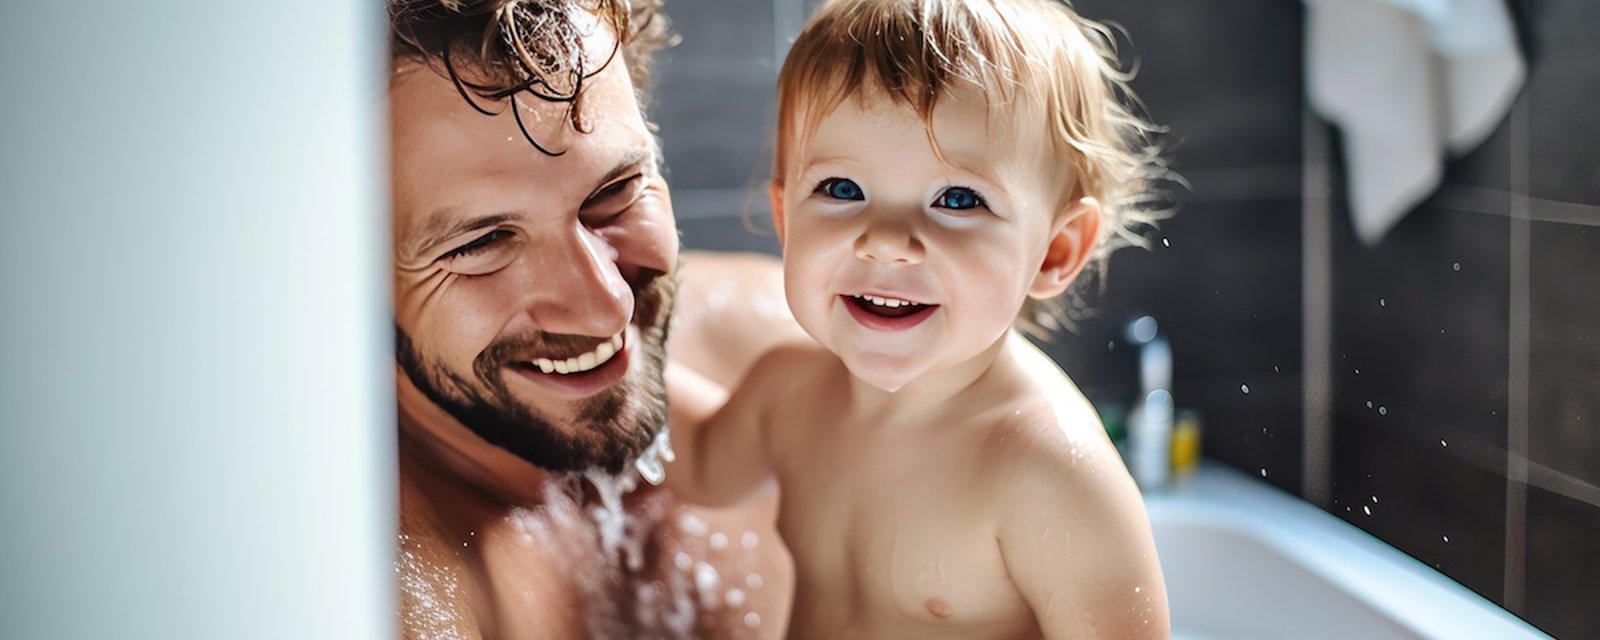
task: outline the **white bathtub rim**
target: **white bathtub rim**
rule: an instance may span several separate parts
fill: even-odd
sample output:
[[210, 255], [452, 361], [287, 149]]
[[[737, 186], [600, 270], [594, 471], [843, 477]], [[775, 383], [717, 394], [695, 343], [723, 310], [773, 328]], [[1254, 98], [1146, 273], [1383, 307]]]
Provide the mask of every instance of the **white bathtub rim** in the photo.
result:
[[1174, 486], [1145, 496], [1153, 525], [1159, 528], [1163, 521], [1188, 522], [1229, 532], [1257, 542], [1325, 578], [1332, 585], [1420, 636], [1434, 638], [1494, 637], [1499, 638], [1545, 638], [1549, 636], [1480, 595], [1342, 519], [1231, 468], [1208, 461], [1197, 473]]

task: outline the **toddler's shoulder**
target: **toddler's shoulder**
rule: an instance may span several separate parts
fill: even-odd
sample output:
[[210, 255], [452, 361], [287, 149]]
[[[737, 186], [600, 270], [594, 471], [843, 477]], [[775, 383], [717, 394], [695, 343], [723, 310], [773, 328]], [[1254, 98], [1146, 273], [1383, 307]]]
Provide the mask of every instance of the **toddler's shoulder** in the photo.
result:
[[999, 418], [990, 430], [985, 447], [985, 472], [1007, 492], [1039, 493], [1069, 495], [1079, 492], [1093, 492], [1105, 482], [1116, 482], [1127, 473], [1096, 412], [1081, 395], [1073, 394], [1068, 398], [1051, 397], [1022, 402]]
[[751, 367], [742, 386], [781, 387], [792, 387], [824, 379], [843, 370], [843, 366], [834, 355], [815, 344], [785, 344], [764, 352]]

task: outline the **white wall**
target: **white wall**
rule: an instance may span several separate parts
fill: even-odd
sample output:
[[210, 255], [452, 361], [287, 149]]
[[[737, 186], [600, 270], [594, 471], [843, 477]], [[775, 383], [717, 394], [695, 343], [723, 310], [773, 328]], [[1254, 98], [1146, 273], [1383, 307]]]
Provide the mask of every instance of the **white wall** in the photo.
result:
[[0, 638], [393, 638], [393, 441], [382, 118], [385, 82], [381, 3], [363, 0], [274, 3], [81, 0], [74, 2], [8, 2], [0, 26]]

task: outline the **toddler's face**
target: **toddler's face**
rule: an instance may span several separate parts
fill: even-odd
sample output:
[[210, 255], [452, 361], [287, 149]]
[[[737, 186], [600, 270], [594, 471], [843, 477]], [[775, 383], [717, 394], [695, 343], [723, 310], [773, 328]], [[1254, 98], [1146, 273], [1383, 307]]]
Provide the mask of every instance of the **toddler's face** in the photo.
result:
[[1019, 131], [1001, 119], [1017, 115], [1020, 122], [1041, 122], [1005, 105], [996, 106], [994, 119], [982, 96], [957, 94], [943, 98], [933, 113], [932, 129], [944, 161], [935, 153], [923, 121], [911, 110], [884, 99], [869, 107], [848, 99], [820, 122], [811, 141], [788, 161], [780, 195], [786, 293], [797, 320], [812, 337], [838, 355], [857, 378], [882, 389], [895, 390], [921, 375], [967, 364], [998, 343], [1013, 322], [1043, 263], [1064, 189], [1043, 131]]

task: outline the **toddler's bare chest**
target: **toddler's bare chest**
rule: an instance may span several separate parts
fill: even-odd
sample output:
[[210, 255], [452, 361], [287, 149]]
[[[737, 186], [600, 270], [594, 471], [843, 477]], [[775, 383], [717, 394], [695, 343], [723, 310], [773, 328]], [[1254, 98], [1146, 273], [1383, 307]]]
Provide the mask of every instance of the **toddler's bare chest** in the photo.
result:
[[[964, 637], [1008, 637], [1011, 633], [989, 633], [1017, 626], [1032, 628], [1032, 615], [1009, 579], [995, 535], [994, 522], [982, 482], [977, 482], [978, 452], [959, 442], [900, 442], [891, 437], [852, 437], [822, 426], [813, 434], [826, 437], [798, 439], [778, 466], [782, 492], [779, 527], [793, 555], [797, 574], [796, 629], [810, 629], [806, 637], [843, 637], [851, 627], [863, 637], [895, 637], [912, 629], [925, 638], [945, 632]], [[972, 636], [973, 627], [989, 630]]]

